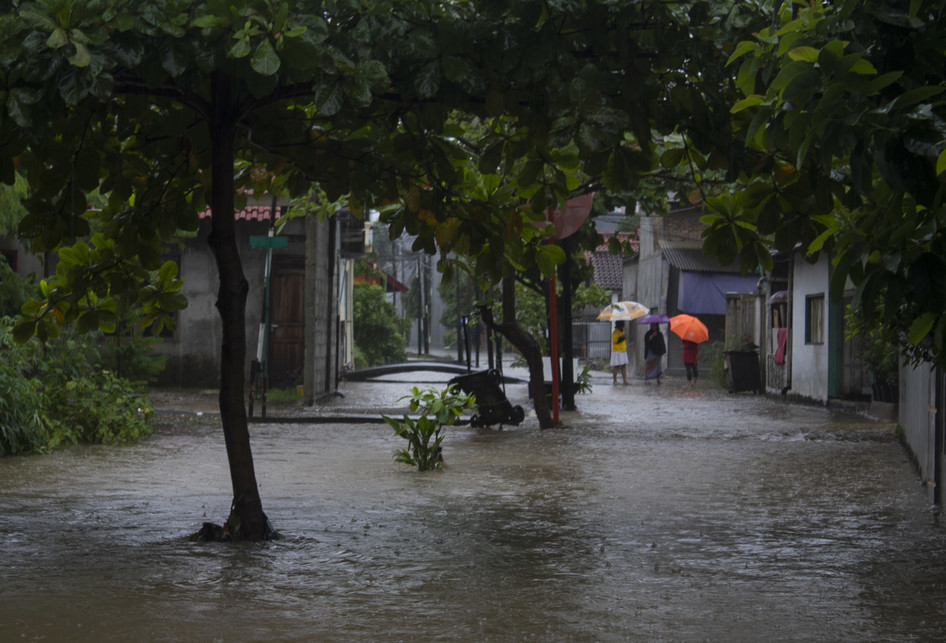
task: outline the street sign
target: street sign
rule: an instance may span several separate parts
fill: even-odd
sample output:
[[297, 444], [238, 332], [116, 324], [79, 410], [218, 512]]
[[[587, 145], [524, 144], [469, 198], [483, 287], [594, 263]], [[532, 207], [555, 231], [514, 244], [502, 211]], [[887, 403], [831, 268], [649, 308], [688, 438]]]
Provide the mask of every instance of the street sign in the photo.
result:
[[288, 237], [282, 236], [274, 236], [252, 235], [249, 238], [249, 244], [251, 248], [286, 248], [288, 245]]

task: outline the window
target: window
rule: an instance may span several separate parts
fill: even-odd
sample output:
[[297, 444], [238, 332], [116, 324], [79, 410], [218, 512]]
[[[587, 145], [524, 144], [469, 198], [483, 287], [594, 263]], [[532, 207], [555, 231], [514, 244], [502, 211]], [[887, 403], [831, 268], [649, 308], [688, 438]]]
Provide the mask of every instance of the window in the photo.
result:
[[823, 293], [818, 295], [810, 295], [806, 297], [805, 320], [805, 338], [806, 344], [824, 344], [825, 316], [825, 298]]

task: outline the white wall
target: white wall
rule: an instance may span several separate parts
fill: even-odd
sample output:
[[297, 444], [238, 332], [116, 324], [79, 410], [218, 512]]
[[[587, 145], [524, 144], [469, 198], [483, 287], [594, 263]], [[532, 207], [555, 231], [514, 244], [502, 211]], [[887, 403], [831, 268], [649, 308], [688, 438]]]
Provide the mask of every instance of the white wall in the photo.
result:
[[[794, 279], [791, 297], [793, 302], [792, 321], [792, 373], [791, 394], [827, 403], [828, 399], [829, 352], [828, 347], [828, 328], [830, 328], [830, 295], [829, 291], [830, 271], [830, 261], [823, 253], [817, 263], [812, 265], [799, 255], [794, 262]], [[823, 294], [825, 298], [824, 344], [809, 344], [805, 342], [806, 296]]]

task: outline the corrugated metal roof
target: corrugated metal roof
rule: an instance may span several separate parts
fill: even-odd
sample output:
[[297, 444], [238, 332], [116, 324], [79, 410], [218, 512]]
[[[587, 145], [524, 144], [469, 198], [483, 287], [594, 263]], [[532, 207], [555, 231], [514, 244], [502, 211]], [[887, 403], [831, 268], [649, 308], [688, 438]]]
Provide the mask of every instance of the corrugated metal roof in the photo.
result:
[[740, 273], [738, 261], [728, 266], [723, 266], [717, 259], [706, 256], [701, 248], [664, 245], [662, 249], [663, 257], [674, 267], [684, 271], [695, 272]]

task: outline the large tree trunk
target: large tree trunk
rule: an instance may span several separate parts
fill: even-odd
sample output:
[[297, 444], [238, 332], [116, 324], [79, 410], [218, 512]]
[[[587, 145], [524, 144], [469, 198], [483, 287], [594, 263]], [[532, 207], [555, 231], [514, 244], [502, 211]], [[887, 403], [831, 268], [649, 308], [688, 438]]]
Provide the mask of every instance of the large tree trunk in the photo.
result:
[[222, 321], [221, 373], [219, 401], [234, 498], [229, 524], [232, 538], [247, 540], [261, 540], [266, 536], [267, 528], [257, 484], [250, 445], [244, 394], [244, 373], [246, 350], [245, 321], [248, 289], [236, 243], [234, 208], [234, 120], [230, 83], [225, 74], [217, 72], [214, 77], [212, 97], [214, 111], [211, 120], [212, 158], [212, 189], [211, 194], [212, 228], [209, 243], [214, 253], [220, 277], [220, 285], [216, 304]]
[[515, 312], [515, 284], [514, 277], [510, 276], [503, 279], [502, 286], [502, 299], [503, 321], [497, 325], [489, 309], [482, 310], [483, 318], [487, 325], [504, 336], [524, 357], [528, 365], [534, 408], [541, 429], [553, 428], [554, 424], [545, 390], [541, 348], [537, 339], [522, 328], [517, 322]]

